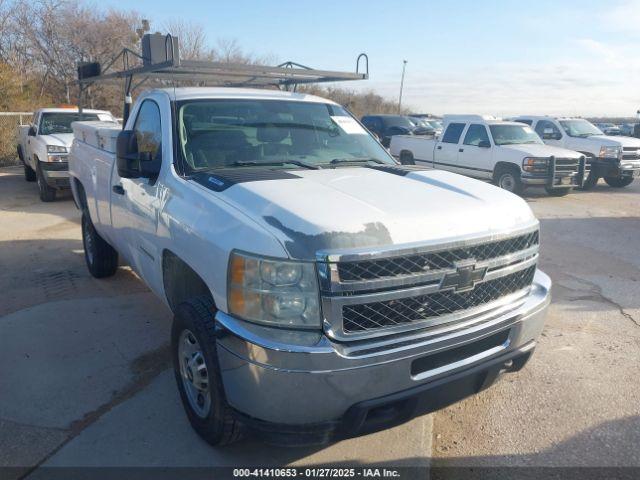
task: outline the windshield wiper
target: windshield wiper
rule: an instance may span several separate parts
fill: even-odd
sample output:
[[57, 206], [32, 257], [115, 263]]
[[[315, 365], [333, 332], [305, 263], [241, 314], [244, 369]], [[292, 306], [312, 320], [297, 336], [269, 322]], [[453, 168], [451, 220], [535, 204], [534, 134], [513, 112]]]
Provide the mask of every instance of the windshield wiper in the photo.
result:
[[379, 164], [384, 164], [385, 162], [375, 158], [359, 158], [355, 157], [353, 158], [336, 158], [328, 162], [332, 165], [342, 164], [357, 163], [366, 163], [373, 162]]
[[238, 167], [249, 166], [283, 166], [289, 164], [298, 166], [303, 167], [309, 169], [319, 169], [320, 167], [316, 165], [306, 162], [298, 160], [288, 160], [284, 161], [272, 161], [268, 162], [250, 161], [236, 161], [227, 166], [234, 166]]

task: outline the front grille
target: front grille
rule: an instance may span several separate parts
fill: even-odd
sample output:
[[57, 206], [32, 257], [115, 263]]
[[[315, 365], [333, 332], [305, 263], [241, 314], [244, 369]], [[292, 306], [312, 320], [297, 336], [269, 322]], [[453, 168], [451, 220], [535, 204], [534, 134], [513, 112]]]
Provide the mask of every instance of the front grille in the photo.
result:
[[523, 235], [503, 240], [438, 252], [430, 252], [393, 258], [348, 262], [342, 262], [338, 264], [338, 271], [341, 282], [354, 282], [390, 278], [427, 272], [433, 270], [455, 268], [455, 262], [472, 258], [479, 261], [492, 259], [531, 248], [539, 243], [539, 235], [537, 230]]
[[578, 172], [580, 164], [580, 159], [562, 158], [555, 158], [555, 169], [556, 173], [571, 173]]
[[352, 305], [346, 305], [342, 307], [343, 325], [344, 333], [358, 333], [370, 330], [406, 324], [431, 319], [465, 310], [485, 304], [529, 287], [533, 281], [536, 265], [527, 268], [514, 273], [478, 284], [474, 289], [467, 292], [443, 291], [412, 297]]
[[633, 160], [640, 159], [640, 149], [637, 147], [623, 147], [622, 158], [624, 160]]

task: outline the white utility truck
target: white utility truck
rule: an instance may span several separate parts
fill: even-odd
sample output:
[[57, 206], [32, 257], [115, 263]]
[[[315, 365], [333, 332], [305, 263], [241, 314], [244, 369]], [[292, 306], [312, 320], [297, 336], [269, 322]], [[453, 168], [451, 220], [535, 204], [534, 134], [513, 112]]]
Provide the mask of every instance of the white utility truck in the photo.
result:
[[587, 120], [580, 118], [540, 116], [520, 116], [513, 120], [528, 124], [536, 131], [547, 145], [568, 148], [582, 153], [587, 159], [589, 174], [583, 187], [592, 188], [602, 177], [610, 187], [621, 188], [627, 186], [633, 182], [636, 177], [640, 176], [640, 139], [616, 135], [606, 135], [599, 129]]
[[[19, 158], [23, 164], [25, 180], [30, 182], [37, 181], [41, 200], [45, 202], [54, 201], [57, 190], [69, 187], [67, 158], [73, 137], [71, 123], [81, 119], [77, 107], [69, 108], [43, 108], [36, 111], [30, 124], [19, 126], [17, 152]], [[100, 110], [84, 110], [82, 120], [116, 121], [109, 112]]]
[[[320, 97], [275, 89], [205, 88], [150, 89], [139, 96], [123, 129], [78, 121], [70, 157], [70, 176], [75, 200], [82, 213], [82, 230], [87, 266], [96, 278], [115, 274], [121, 257], [173, 311], [172, 348], [176, 381], [186, 413], [194, 429], [211, 444], [231, 443], [246, 429], [280, 443], [311, 444], [383, 429], [444, 406], [490, 386], [500, 373], [520, 370], [532, 355], [550, 299], [551, 280], [538, 269], [539, 223], [523, 199], [488, 184], [451, 173], [399, 165], [344, 107]], [[190, 61], [164, 61], [141, 68], [146, 76], [215, 79], [219, 69], [236, 84], [289, 87], [296, 83], [358, 79], [368, 76], [291, 67], [252, 67]], [[80, 78], [84, 85], [109, 76], [102, 74]]]
[[497, 186], [514, 193], [520, 193], [525, 186], [543, 186], [550, 195], [561, 196], [568, 194], [574, 187], [581, 185], [585, 167], [584, 155], [574, 151], [546, 145], [530, 127], [521, 123], [502, 121], [490, 116], [472, 115], [444, 115], [444, 134], [437, 139], [400, 135], [392, 137], [389, 151], [403, 164], [415, 164], [458, 173], [480, 179], [493, 181]]

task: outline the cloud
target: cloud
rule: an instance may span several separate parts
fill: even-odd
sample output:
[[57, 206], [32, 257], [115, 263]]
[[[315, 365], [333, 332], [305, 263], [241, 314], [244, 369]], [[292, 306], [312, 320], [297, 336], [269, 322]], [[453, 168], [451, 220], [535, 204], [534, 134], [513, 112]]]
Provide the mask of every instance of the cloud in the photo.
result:
[[614, 5], [609, 4], [602, 16], [603, 25], [607, 30], [636, 35], [640, 34], [639, 25], [640, 27], [640, 0], [625, 0]]
[[[550, 63], [542, 65], [533, 65], [521, 63], [507, 63], [491, 65], [486, 68], [460, 68], [454, 71], [407, 75], [404, 88], [403, 103], [421, 112], [444, 113], [483, 113], [504, 116], [520, 114], [578, 115], [610, 115], [633, 116], [640, 105], [640, 97], [637, 93], [636, 80], [640, 72], [638, 68], [624, 70], [622, 65], [613, 67], [605, 61], [610, 57], [607, 51], [601, 50], [590, 58], [580, 61]], [[372, 88], [390, 98], [397, 98], [399, 87], [398, 80], [379, 79], [362, 88]]]
[[[507, 62], [490, 64], [485, 67], [468, 67], [463, 64], [447, 71], [435, 69], [429, 72], [411, 72], [406, 76], [403, 103], [420, 112], [445, 113], [481, 113], [505, 116], [520, 114], [542, 114], [600, 116], [633, 116], [640, 105], [640, 93], [637, 87], [637, 80], [640, 76], [640, 64], [636, 59], [632, 47], [622, 44], [605, 43], [591, 38], [576, 38], [565, 43], [561, 53], [565, 53], [565, 58], [551, 57], [558, 52], [550, 52], [550, 60], [545, 63]], [[397, 98], [399, 87], [399, 79], [382, 78], [373, 80], [362, 88], [372, 88], [390, 98]]]

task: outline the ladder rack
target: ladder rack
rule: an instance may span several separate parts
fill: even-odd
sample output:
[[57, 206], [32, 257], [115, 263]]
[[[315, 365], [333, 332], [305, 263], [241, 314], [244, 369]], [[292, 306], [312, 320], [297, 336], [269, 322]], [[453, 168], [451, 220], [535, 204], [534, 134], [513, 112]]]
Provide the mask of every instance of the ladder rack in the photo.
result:
[[[357, 57], [355, 72], [345, 72], [313, 69], [291, 61], [275, 66], [252, 65], [196, 60], [179, 60], [178, 39], [169, 34], [160, 38], [164, 45], [160, 50], [160, 59], [157, 48], [152, 52], [155, 58], [145, 57], [126, 48], [105, 66], [104, 70], [99, 63], [83, 63], [78, 65], [79, 107], [81, 111], [85, 90], [96, 82], [110, 82], [125, 81], [125, 94], [124, 121], [128, 117], [131, 100], [131, 90], [149, 79], [159, 79], [174, 82], [189, 82], [209, 86], [242, 87], [274, 87], [282, 89], [295, 89], [297, 85], [315, 83], [362, 80], [369, 79], [368, 55], [362, 53]], [[118, 61], [122, 60], [122, 70], [110, 71]], [[141, 78], [136, 85], [132, 84], [135, 77]], [[143, 37], [143, 45], [150, 43]], [[157, 47], [157, 33], [156, 38], [152, 39]]]

